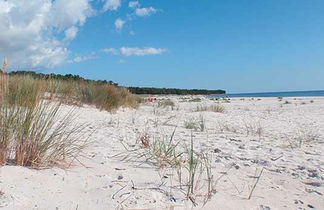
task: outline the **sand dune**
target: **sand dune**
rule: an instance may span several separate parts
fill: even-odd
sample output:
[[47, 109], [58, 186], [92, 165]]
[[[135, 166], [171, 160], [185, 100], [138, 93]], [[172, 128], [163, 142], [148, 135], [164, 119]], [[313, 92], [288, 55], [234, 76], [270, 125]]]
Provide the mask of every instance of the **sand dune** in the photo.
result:
[[[191, 96], [168, 96], [158, 98], [155, 102], [142, 104], [138, 109], [120, 109], [114, 114], [87, 106], [76, 109], [78, 123], [88, 123], [85, 135], [92, 133], [90, 138], [91, 144], [71, 167], [66, 169], [57, 168], [38, 170], [14, 166], [0, 167], [0, 206], [4, 209], [172, 209], [277, 209], [324, 209], [324, 97], [302, 98], [284, 98], [281, 102], [278, 98], [246, 99], [234, 98], [229, 101], [221, 100], [211, 100], [202, 96], [197, 101]], [[135, 148], [141, 135], [147, 134], [151, 139], [171, 136], [176, 127], [174, 141], [182, 145], [189, 145], [192, 138], [195, 150], [207, 153], [210, 158], [216, 192], [204, 207], [202, 201], [204, 195], [196, 195], [197, 207], [178, 189], [174, 173], [166, 167], [157, 167], [135, 158], [123, 159], [129, 154], [124, 147]], [[208, 107], [213, 105], [224, 106], [224, 112], [203, 111], [196, 107]], [[158, 106], [158, 102], [167, 98], [175, 102], [174, 106]], [[204, 129], [194, 127], [202, 120], [204, 124]], [[188, 129], [187, 123], [193, 123], [192, 129]], [[68, 105], [64, 109], [71, 109]]]

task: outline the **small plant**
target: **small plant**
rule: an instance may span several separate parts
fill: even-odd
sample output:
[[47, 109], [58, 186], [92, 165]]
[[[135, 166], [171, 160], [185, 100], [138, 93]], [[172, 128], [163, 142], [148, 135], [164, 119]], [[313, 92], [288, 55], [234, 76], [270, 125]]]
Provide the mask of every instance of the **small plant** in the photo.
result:
[[[177, 182], [175, 186], [173, 180], [171, 183], [170, 189], [185, 193], [185, 197], [195, 205], [197, 204], [197, 200], [202, 197], [204, 198], [204, 203], [206, 203], [215, 192], [215, 184], [214, 177], [211, 170], [211, 162], [207, 154], [195, 151], [194, 146], [193, 137], [191, 137], [190, 145], [189, 147], [185, 145], [181, 147], [180, 142], [174, 143], [174, 139], [175, 129], [170, 138], [158, 138], [151, 140], [151, 138], [147, 144], [147, 134], [141, 135], [138, 147], [132, 150], [127, 149], [129, 154], [123, 160], [128, 160], [141, 159], [148, 164], [156, 166], [159, 170], [167, 170], [171, 168], [169, 177]], [[161, 183], [165, 185], [165, 182]]]
[[310, 103], [314, 103], [314, 101], [312, 100], [310, 100]]
[[202, 115], [201, 117], [200, 115], [199, 119], [190, 119], [184, 122], [184, 126], [187, 130], [188, 129], [196, 131], [200, 131], [203, 132], [205, 129], [205, 121]]
[[212, 105], [210, 106], [197, 106], [195, 110], [197, 112], [209, 111], [212, 112], [224, 113], [225, 111], [225, 110], [224, 106], [218, 105]]
[[218, 121], [218, 127], [219, 131], [223, 133], [225, 131], [235, 133], [239, 132], [238, 131], [238, 129], [237, 128], [233, 126], [233, 124], [226, 122], [222, 121]]
[[184, 126], [186, 129], [190, 129], [197, 130], [198, 128], [197, 122], [195, 120], [191, 119], [189, 120], [188, 120], [184, 122]]
[[203, 116], [201, 115], [198, 122], [200, 131], [203, 132], [205, 129], [205, 120]]
[[285, 104], [290, 104], [292, 103], [286, 100], [284, 103]]
[[295, 133], [294, 136], [290, 137], [286, 137], [287, 140], [291, 148], [301, 148], [303, 144], [308, 143], [312, 143], [317, 141], [320, 139], [320, 135], [315, 129], [310, 127], [303, 126], [299, 128], [298, 128]]
[[146, 133], [140, 135], [137, 148], [133, 150], [129, 150], [124, 144], [124, 146], [129, 153], [128, 155], [124, 157], [124, 160], [132, 160], [145, 159], [145, 162], [149, 163], [160, 168], [168, 167], [173, 166], [179, 164], [179, 157], [183, 154], [177, 150], [179, 143], [180, 142], [174, 143], [174, 139], [175, 129], [170, 137], [165, 136], [163, 137], [152, 138]]
[[[195, 205], [197, 205], [196, 198], [197, 200], [199, 194], [204, 197], [204, 203], [206, 203], [211, 197], [216, 192], [214, 184], [214, 178], [211, 171], [211, 167], [210, 160], [207, 154], [200, 152], [199, 153], [194, 150], [193, 139], [191, 136], [190, 147], [185, 147], [185, 151], [182, 155], [181, 164], [177, 165], [177, 176], [180, 188], [185, 190], [187, 199], [188, 199]], [[205, 193], [202, 191], [205, 190]]]
[[250, 135], [259, 136], [260, 139], [264, 131], [262, 126], [261, 126], [260, 122], [254, 123], [246, 123], [245, 121], [244, 126], [245, 124], [246, 135]]
[[190, 99], [189, 102], [201, 102], [201, 99], [199, 98], [193, 98], [195, 99]]
[[163, 100], [158, 102], [158, 107], [174, 107], [175, 105], [175, 104], [172, 100], [168, 99], [167, 100]]

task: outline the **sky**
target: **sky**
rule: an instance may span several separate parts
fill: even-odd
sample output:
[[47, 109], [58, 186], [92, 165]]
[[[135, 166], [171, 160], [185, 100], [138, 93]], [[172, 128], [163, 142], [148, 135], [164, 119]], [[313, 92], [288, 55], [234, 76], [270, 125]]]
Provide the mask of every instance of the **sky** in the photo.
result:
[[8, 58], [8, 70], [32, 70], [45, 73], [76, 74], [89, 79], [111, 80], [125, 86], [218, 89], [223, 89], [230, 93], [281, 91], [310, 90], [324, 90], [324, 0], [170, 0], [70, 0], [0, 0], [0, 59]]

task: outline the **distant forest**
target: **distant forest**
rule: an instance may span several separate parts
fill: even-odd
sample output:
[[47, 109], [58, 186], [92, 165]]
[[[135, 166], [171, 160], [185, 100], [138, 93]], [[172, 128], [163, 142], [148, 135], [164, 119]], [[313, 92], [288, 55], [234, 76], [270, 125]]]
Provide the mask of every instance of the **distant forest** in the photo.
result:
[[219, 94], [223, 94], [227, 93], [223, 90], [216, 90], [196, 89], [186, 89], [166, 88], [155, 88], [137, 87], [128, 87], [128, 88], [132, 93], [139, 94], [151, 94], [155, 95], [162, 94], [184, 95], [202, 95]]
[[[186, 89], [166, 88], [162, 88], [134, 87], [126, 87], [131, 93], [138, 94], [150, 94], [154, 95], [163, 94], [184, 95], [201, 95], [220, 94], [224, 94], [227, 93], [223, 90], [217, 90], [195, 89]], [[47, 74], [39, 73], [31, 71], [14, 71], [9, 73], [9, 75], [29, 75], [33, 77], [33, 78], [46, 79], [54, 79], [72, 81], [81, 81], [97, 83], [106, 84], [117, 86], [118, 86], [118, 83], [113, 82], [113, 81], [101, 80], [94, 80], [84, 79], [84, 78], [77, 75], [68, 74], [64, 75], [51, 73], [52, 74]]]

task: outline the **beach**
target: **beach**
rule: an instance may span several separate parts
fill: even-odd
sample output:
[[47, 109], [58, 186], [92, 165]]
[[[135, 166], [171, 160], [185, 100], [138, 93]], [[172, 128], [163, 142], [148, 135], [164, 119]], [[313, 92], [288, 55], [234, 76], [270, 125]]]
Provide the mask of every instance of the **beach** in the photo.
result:
[[[294, 209], [324, 209], [324, 97], [245, 98], [215, 99], [204, 96], [151, 96], [152, 102], [142, 103], [137, 109], [121, 108], [114, 112], [102, 111], [91, 106], [74, 107], [75, 120], [81, 124], [87, 124], [83, 131], [85, 138], [89, 138], [88, 146], [68, 167], [43, 169], [42, 170], [10, 165], [0, 167], [0, 208], [5, 209], [178, 209]], [[175, 172], [167, 166], [151, 164], [134, 155], [132, 150], [141, 146], [145, 135], [148, 139], [170, 138], [174, 132], [172, 141], [183, 148], [190, 147], [191, 141], [196, 152], [206, 154], [210, 163], [214, 189], [209, 198], [198, 189], [192, 200], [187, 198], [179, 187]], [[71, 109], [72, 105], [63, 105], [63, 111]], [[162, 103], [166, 101], [173, 103]]]

